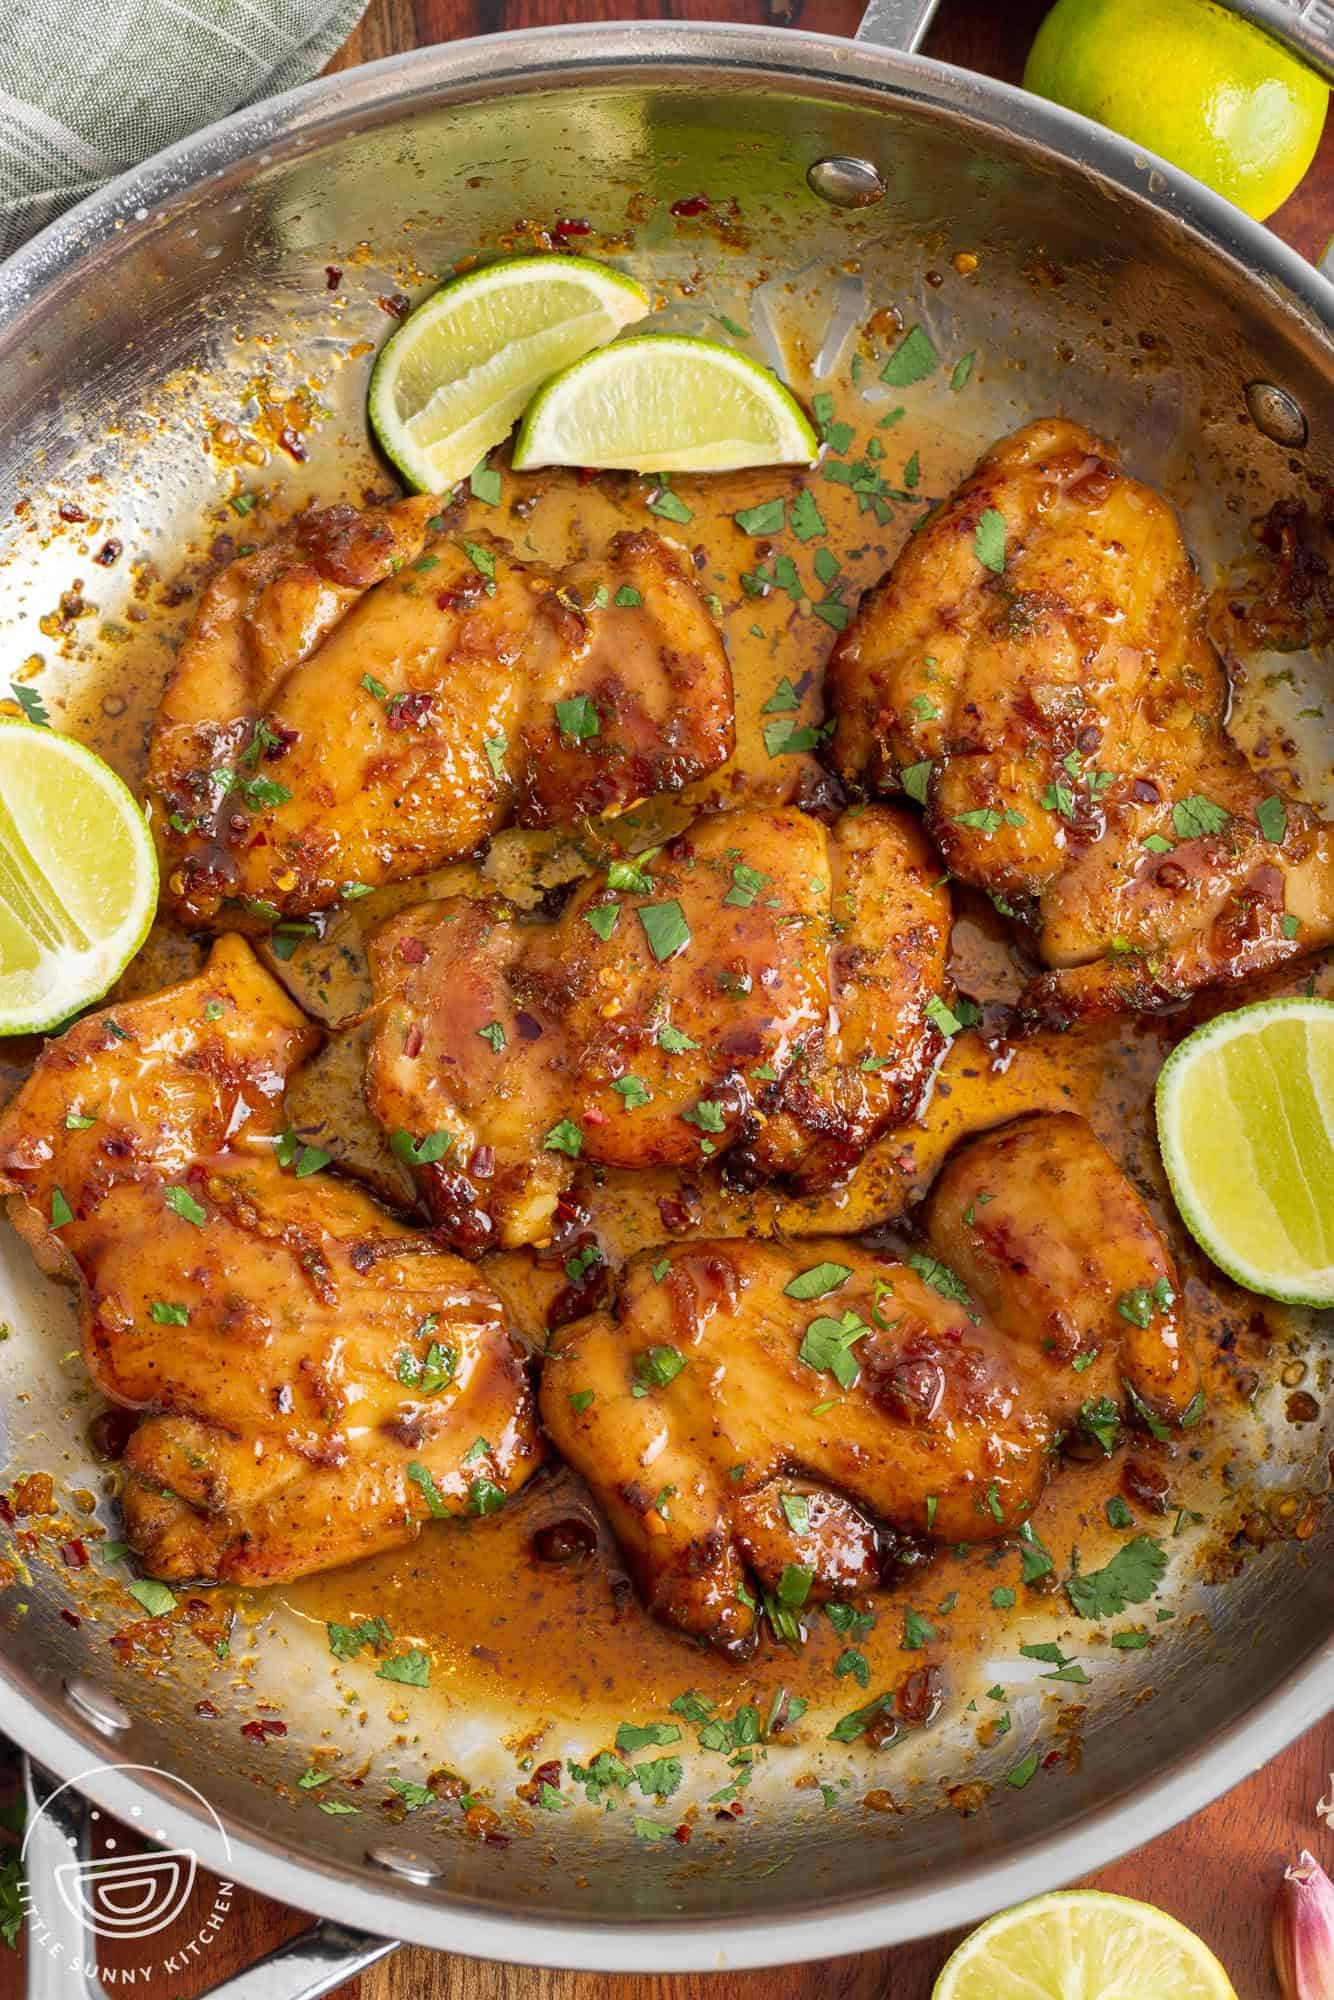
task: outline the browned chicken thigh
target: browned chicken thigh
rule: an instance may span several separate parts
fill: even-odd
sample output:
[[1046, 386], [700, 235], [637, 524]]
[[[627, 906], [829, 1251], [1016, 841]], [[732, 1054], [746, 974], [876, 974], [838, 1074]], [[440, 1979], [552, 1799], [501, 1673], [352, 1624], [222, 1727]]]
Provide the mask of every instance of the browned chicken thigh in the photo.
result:
[[807, 1601], [877, 1584], [898, 1535], [953, 1544], [1026, 1533], [1062, 1433], [1079, 1430], [1107, 1452], [1114, 1448], [1126, 1396], [1146, 1420], [1194, 1423], [1202, 1410], [1196, 1368], [1175, 1310], [1176, 1280], [1168, 1253], [1137, 1197], [1081, 1119], [1035, 1116], [968, 1145], [948, 1166], [927, 1210], [928, 1249], [903, 1259], [836, 1241], [781, 1245], [738, 1240], [688, 1243], [642, 1253], [627, 1268], [612, 1310], [573, 1323], [556, 1336], [543, 1373], [540, 1408], [550, 1439], [587, 1480], [607, 1514], [655, 1617], [744, 1660], [760, 1630], [747, 1572], [757, 1578], [779, 1631]]
[[1047, 972], [1025, 994], [1024, 1008], [1049, 1023], [1165, 1003], [1208, 984], [1241, 979], [1334, 940], [1334, 829], [1258, 775], [1226, 736], [1227, 676], [1207, 637], [1205, 596], [1168, 502], [1121, 471], [1111, 450], [1075, 424], [1053, 419], [1033, 424], [996, 445], [866, 597], [830, 659], [826, 691], [837, 722], [830, 758], [847, 783], [882, 793], [902, 788], [925, 803], [926, 821], [953, 874], [988, 891], [1002, 910], [1031, 922]]
[[662, 849], [616, 864], [579, 887], [555, 924], [522, 923], [504, 903], [455, 898], [406, 910], [372, 939], [371, 964], [378, 1009], [366, 1067], [366, 1098], [399, 1155], [414, 1167], [433, 1218], [456, 1245], [472, 1251], [539, 1240], [580, 1161], [624, 1168], [697, 1165], [730, 1152], [729, 1166], [746, 1179], [784, 1177], [804, 1191], [824, 1189], [847, 1172], [880, 1129], [913, 1116], [944, 1040], [932, 1017], [944, 983], [949, 909], [928, 844], [909, 818], [882, 807], [844, 816], [831, 828], [792, 808], [735, 812], [701, 820]]
[[231, 564], [208, 587], [163, 696], [150, 745], [150, 785], [167, 899], [182, 922], [257, 931], [472, 853], [507, 822], [539, 828], [587, 814], [614, 814], [646, 795], [675, 790], [724, 763], [735, 744], [731, 681], [721, 640], [684, 553], [649, 532], [617, 535], [603, 556], [557, 573], [512, 559], [503, 544], [441, 538], [438, 500], [425, 496], [359, 512], [345, 506], [300, 516], [277, 542]]
[[239, 938], [220, 939], [204, 972], [180, 986], [84, 1019], [51, 1044], [0, 1122], [0, 1181], [13, 1220], [47, 1270], [82, 1279], [85, 1362], [109, 1398], [146, 1414], [125, 1451], [124, 1511], [129, 1541], [156, 1575], [269, 1584], [411, 1540], [428, 1517], [491, 1513], [542, 1458], [525, 1372], [496, 1295], [471, 1267], [389, 1217], [364, 1192], [319, 1170], [323, 1160], [282, 1135], [284, 1078], [319, 1038]]

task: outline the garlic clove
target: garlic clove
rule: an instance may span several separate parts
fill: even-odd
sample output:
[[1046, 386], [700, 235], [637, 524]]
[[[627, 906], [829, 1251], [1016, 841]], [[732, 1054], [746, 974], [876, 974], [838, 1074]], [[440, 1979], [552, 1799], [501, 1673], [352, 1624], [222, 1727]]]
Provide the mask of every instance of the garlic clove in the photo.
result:
[[1334, 1993], [1334, 1884], [1314, 1857], [1304, 1849], [1297, 1864], [1286, 1868], [1274, 1910], [1271, 1932], [1273, 1957], [1283, 2000], [1330, 2000]]

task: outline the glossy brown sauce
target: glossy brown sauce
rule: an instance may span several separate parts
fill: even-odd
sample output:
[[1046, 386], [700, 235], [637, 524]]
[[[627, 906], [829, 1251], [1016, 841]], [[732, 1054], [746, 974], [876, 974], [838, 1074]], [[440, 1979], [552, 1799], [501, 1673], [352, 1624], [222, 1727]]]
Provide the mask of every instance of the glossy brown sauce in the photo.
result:
[[[1302, 1490], [1303, 1429], [1319, 1370], [1300, 1357], [1311, 1318], [1241, 1293], [1203, 1260], [1176, 1220], [1153, 1143], [1152, 1082], [1174, 1041], [1237, 997], [1207, 995], [1167, 1020], [1131, 1020], [1012, 1044], [987, 1035], [993, 1013], [951, 1045], [920, 1123], [882, 1138], [844, 1189], [815, 1202], [725, 1194], [715, 1174], [601, 1172], [581, 1185], [587, 1221], [613, 1263], [669, 1234], [854, 1232], [901, 1221], [958, 1138], [1035, 1107], [1081, 1111], [1146, 1196], [1180, 1260], [1193, 1334], [1205, 1366], [1211, 1410], [1187, 1443], [1136, 1438], [1113, 1459], [1059, 1467], [1034, 1524], [1056, 1561], [1052, 1576], [1024, 1590], [1016, 1546], [942, 1554], [901, 1591], [876, 1598], [877, 1624], [855, 1642], [867, 1660], [867, 1685], [832, 1670], [846, 1642], [818, 1615], [799, 1656], [766, 1639], [750, 1667], [734, 1668], [647, 1620], [579, 1479], [557, 1466], [486, 1524], [429, 1528], [412, 1547], [277, 1592], [296, 1620], [351, 1622], [375, 1615], [433, 1655], [433, 1684], [458, 1703], [535, 1722], [548, 1715], [618, 1718], [656, 1712], [689, 1686], [728, 1708], [784, 1686], [830, 1714], [844, 1713], [928, 1663], [943, 1667], [947, 1690], [978, 1697], [997, 1649], [1014, 1655], [1026, 1616], [1047, 1609], [1076, 1543], [1089, 1570], [1124, 1542], [1104, 1518], [1107, 1497], [1127, 1492], [1136, 1531], [1191, 1541], [1198, 1563], [1226, 1568], [1232, 1544], [1310, 1532], [1316, 1515]], [[816, 579], [814, 549], [827, 546], [840, 560], [835, 603], [854, 609], [859, 591], [881, 574], [923, 505], [893, 499], [888, 522], [861, 511], [849, 486], [785, 470], [671, 482], [691, 521], [664, 519], [648, 507], [656, 483], [624, 475], [512, 474], [506, 468], [500, 508], [469, 502], [464, 525], [508, 537], [516, 553], [558, 563], [596, 553], [619, 528], [654, 526], [693, 550], [702, 588], [718, 597], [736, 686], [738, 750], [725, 772], [691, 789], [686, 808], [831, 798], [828, 781], [814, 756], [768, 754], [765, 705], [785, 677], [800, 705], [778, 711], [797, 726], [822, 720], [821, 671], [834, 630], [813, 608], [835, 590]], [[134, 784], [143, 778], [144, 742], [170, 653], [206, 568], [278, 526], [277, 506], [236, 519], [221, 508], [179, 579], [141, 577], [130, 597], [135, 620], [94, 641], [71, 601], [47, 635], [85, 666], [77, 697], [52, 719], [96, 747]], [[389, 911], [428, 892], [420, 881], [365, 898], [337, 931], [274, 966], [322, 1020], [347, 1018], [367, 1000], [359, 936]], [[846, 462], [880, 440], [885, 484], [926, 500], [944, 494], [971, 462], [972, 445], [904, 421], [878, 426], [894, 399], [869, 406], [850, 392], [838, 414], [857, 428]], [[1230, 1421], [1281, 1368], [1288, 1387], [1293, 1477], [1263, 1500], [1222, 1478]], [[1022, 976], [1010, 932], [980, 898], [957, 900], [953, 960], [959, 990], [983, 1005], [1013, 1000]], [[490, 861], [439, 871], [429, 889], [494, 885], [497, 868], [540, 883], [589, 865], [604, 836], [593, 827], [558, 841], [502, 835]], [[497, 1255], [485, 1266], [535, 1350], [566, 1281], [558, 1254]], [[829, 532], [811, 543], [744, 535], [733, 515], [808, 484]], [[358, 1127], [354, 1063], [327, 1064], [301, 1113], [333, 1145]], [[159, 925], [120, 990], [146, 992], [193, 969], [197, 945]], [[781, 556], [794, 561], [806, 594], [748, 595], [738, 579]], [[71, 538], [72, 573], [82, 575], [115, 523], [97, 514], [87, 524], [49, 524]], [[637, 811], [617, 831], [634, 848], [688, 815], [676, 804]], [[1307, 964], [1267, 983], [1264, 992], [1334, 991], [1330, 966]], [[34, 1050], [15, 1043], [0, 1050], [0, 1096], [9, 1094]], [[925, 1645], [903, 1646], [905, 1607], [928, 1619], [934, 1635]], [[1153, 1605], [1130, 1611], [1116, 1626], [1157, 1630]], [[1267, 735], [1258, 708], [1238, 732], [1250, 746]], [[243, 1617], [263, 1617], [273, 1601], [240, 1601]], [[978, 1700], [979, 1741], [996, 1726]], [[243, 438], [231, 462], [248, 463]]]

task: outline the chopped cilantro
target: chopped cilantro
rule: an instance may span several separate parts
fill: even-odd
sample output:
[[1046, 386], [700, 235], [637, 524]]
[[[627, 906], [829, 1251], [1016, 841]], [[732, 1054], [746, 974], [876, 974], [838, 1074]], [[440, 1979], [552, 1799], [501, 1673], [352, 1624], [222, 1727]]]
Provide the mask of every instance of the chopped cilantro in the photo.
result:
[[[179, 1186], [168, 1186], [163, 1195], [167, 1206], [181, 1218], [197, 1226], [203, 1226], [207, 1219], [205, 1208], [184, 1188]], [[66, 1220], [73, 1219], [67, 1216]]]
[[155, 1579], [145, 1578], [135, 1580], [127, 1584], [128, 1593], [140, 1604], [151, 1617], [163, 1617], [176, 1608], [177, 1599], [167, 1585]]
[[1263, 799], [1256, 807], [1256, 820], [1261, 832], [1266, 839], [1279, 845], [1285, 840], [1287, 829], [1287, 816], [1284, 801], [1275, 793]]
[[432, 1518], [446, 1518], [449, 1514], [449, 1509], [435, 1482], [430, 1470], [421, 1463], [414, 1461], [408, 1464], [405, 1475], [419, 1490]]
[[927, 804], [927, 790], [934, 771], [934, 765], [931, 759], [925, 759], [900, 769], [899, 778], [903, 791], [921, 805]]
[[679, 901], [673, 899], [662, 903], [641, 906], [637, 912], [652, 954], [658, 963], [665, 962], [690, 943], [691, 933]]
[[922, 326], [914, 325], [887, 360], [879, 378], [889, 386], [902, 388], [915, 385], [931, 374], [939, 364], [939, 355], [930, 337]]
[[561, 1153], [570, 1158], [578, 1158], [582, 1151], [582, 1135], [579, 1125], [568, 1119], [564, 1119], [548, 1130], [543, 1139], [543, 1149]]
[[734, 514], [734, 520], [743, 533], [752, 536], [771, 536], [783, 531], [786, 515], [786, 501], [780, 496]]
[[632, 1394], [636, 1397], [644, 1397], [652, 1388], [668, 1386], [686, 1366], [686, 1358], [674, 1345], [664, 1344], [654, 1346], [640, 1352], [635, 1358], [634, 1370], [635, 1378]]
[[808, 1301], [823, 1297], [841, 1287], [852, 1274], [851, 1268], [831, 1260], [807, 1268], [794, 1276], [783, 1288], [786, 1296], [802, 1301]]
[[416, 1140], [404, 1128], [397, 1128], [390, 1135], [390, 1147], [395, 1156], [409, 1166], [433, 1164], [443, 1159], [452, 1149], [455, 1143], [455, 1135], [445, 1130], [434, 1131]]
[[1071, 1605], [1077, 1616], [1090, 1619], [1104, 1619], [1119, 1616], [1127, 1603], [1142, 1604], [1154, 1595], [1166, 1566], [1166, 1555], [1158, 1541], [1141, 1533], [1119, 1550], [1102, 1570], [1087, 1574], [1072, 1573], [1065, 1586]]
[[43, 727], [49, 727], [49, 714], [37, 690], [11, 680], [10, 687], [12, 695], [28, 722]]
[[1184, 840], [1216, 835], [1223, 831], [1230, 817], [1228, 811], [1203, 795], [1195, 794], [1177, 802], [1172, 809], [1173, 824], [1178, 837]]
[[498, 1019], [486, 1024], [476, 1031], [479, 1037], [487, 1042], [493, 1053], [499, 1054], [507, 1045], [506, 1033], [503, 1025]]
[[557, 725], [563, 742], [568, 744], [597, 737], [600, 732], [599, 716], [594, 702], [588, 695], [582, 694], [554, 704]]
[[974, 536], [974, 554], [981, 565], [996, 574], [1003, 574], [1006, 563], [1006, 524], [1004, 516], [996, 508], [987, 508], [981, 515]]
[[665, 1023], [658, 1029], [655, 1040], [664, 1051], [671, 1053], [681, 1053], [698, 1049], [700, 1044], [669, 1023]]
[[429, 1686], [430, 1668], [430, 1658], [421, 1648], [412, 1648], [405, 1653], [385, 1659], [377, 1670], [376, 1677], [388, 1681], [423, 1688]]
[[189, 1308], [183, 1305], [154, 1299], [150, 1306], [151, 1318], [155, 1323], [165, 1325], [188, 1325], [190, 1318]]

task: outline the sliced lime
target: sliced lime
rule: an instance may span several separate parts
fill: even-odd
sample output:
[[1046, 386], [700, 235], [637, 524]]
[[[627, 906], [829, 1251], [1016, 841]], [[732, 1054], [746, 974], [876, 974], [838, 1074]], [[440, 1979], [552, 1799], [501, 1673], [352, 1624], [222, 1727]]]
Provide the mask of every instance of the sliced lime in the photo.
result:
[[1156, 1100], [1160, 1149], [1180, 1214], [1207, 1255], [1242, 1286], [1274, 1299], [1319, 1306], [1334, 1304], [1334, 1001], [1297, 997], [1258, 1003], [1217, 1017], [1185, 1038], [1168, 1060], [1158, 1078]]
[[512, 461], [517, 469], [548, 465], [630, 469], [644, 473], [714, 472], [785, 463], [811, 463], [818, 454], [818, 438], [796, 399], [770, 371], [725, 346], [689, 336], [643, 334], [586, 356], [546, 383], [525, 413]]
[[933, 1988], [932, 2000], [1132, 2000], [1236, 2000], [1235, 1992], [1219, 1962], [1199, 1938], [1161, 1910], [1128, 1898], [1085, 1889], [1047, 1894], [999, 1914], [975, 1930], [950, 1958]]
[[442, 492], [467, 475], [489, 450], [505, 438], [536, 388], [547, 379], [649, 312], [649, 296], [637, 282], [595, 261], [569, 256], [546, 255], [505, 259], [451, 280], [428, 298], [387, 341], [375, 364], [370, 383], [368, 416], [378, 442], [409, 484], [420, 491]]
[[0, 719], [0, 1036], [45, 1030], [102, 996], [141, 945], [155, 914], [158, 883], [157, 857], [142, 810], [122, 780], [92, 752], [70, 738], [31, 723]]

